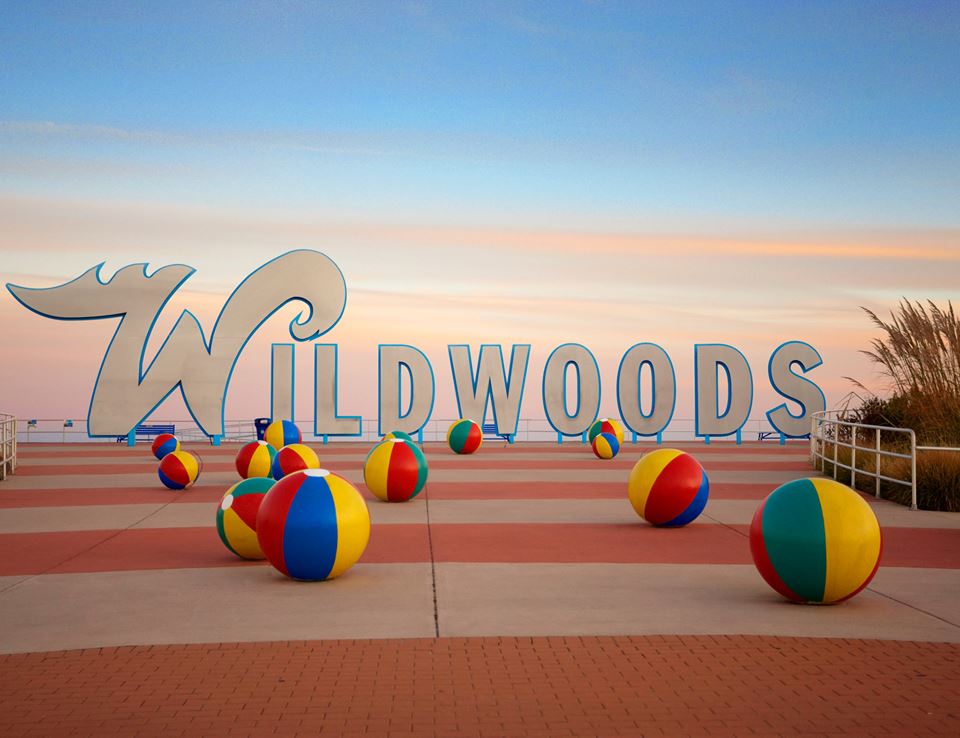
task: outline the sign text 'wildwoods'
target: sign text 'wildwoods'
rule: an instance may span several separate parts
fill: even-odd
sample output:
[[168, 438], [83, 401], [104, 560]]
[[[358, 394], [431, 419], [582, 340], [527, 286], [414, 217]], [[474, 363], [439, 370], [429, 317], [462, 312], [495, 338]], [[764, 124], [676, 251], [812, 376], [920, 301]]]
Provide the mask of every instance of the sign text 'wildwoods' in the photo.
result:
[[[90, 402], [87, 432], [92, 436], [127, 435], [179, 386], [190, 414], [205, 433], [217, 440], [223, 433], [225, 398], [234, 366], [248, 340], [268, 318], [292, 300], [307, 306], [290, 324], [290, 336], [297, 342], [313, 341], [338, 324], [346, 305], [346, 283], [338, 267], [324, 253], [298, 249], [271, 260], [244, 279], [225, 302], [208, 339], [195, 315], [184, 310], [152, 361], [144, 365], [147, 342], [164, 306], [195, 270], [185, 265], [169, 265], [148, 275], [145, 263], [124, 267], [105, 283], [100, 277], [102, 263], [62, 286], [40, 289], [7, 284], [7, 288], [20, 303], [40, 315], [63, 320], [120, 319], [117, 329], [106, 351]], [[474, 363], [469, 345], [449, 345], [448, 357], [460, 415], [483, 422], [490, 409], [500, 434], [514, 434], [517, 429], [531, 351], [530, 344], [513, 345], [508, 366], [501, 345], [482, 345]], [[715, 437], [736, 434], [748, 420], [754, 397], [753, 373], [743, 354], [731, 345], [708, 343], [694, 345], [695, 423], [698, 437]], [[677, 378], [670, 356], [655, 343], [637, 343], [626, 350], [619, 364], [615, 390], [624, 424], [639, 435], [654, 436], [664, 431], [674, 417]], [[562, 435], [582, 435], [600, 413], [601, 379], [596, 359], [587, 347], [569, 342], [553, 349], [545, 364], [540, 388], [547, 421]], [[427, 355], [412, 345], [384, 344], [379, 346], [378, 421], [381, 432], [395, 429], [414, 433], [430, 420], [435, 400], [435, 374]], [[797, 407], [792, 412], [785, 401], [766, 413], [772, 426], [788, 437], [808, 434], [811, 414], [826, 408], [823, 392], [806, 374], [823, 362], [816, 349], [801, 341], [786, 341], [772, 352], [766, 368], [771, 388]], [[336, 343], [314, 343], [315, 435], [360, 435], [361, 417], [338, 414], [338, 351]], [[293, 417], [293, 344], [272, 345], [271, 413], [275, 417]], [[575, 381], [574, 402], [568, 402], [568, 381]]]

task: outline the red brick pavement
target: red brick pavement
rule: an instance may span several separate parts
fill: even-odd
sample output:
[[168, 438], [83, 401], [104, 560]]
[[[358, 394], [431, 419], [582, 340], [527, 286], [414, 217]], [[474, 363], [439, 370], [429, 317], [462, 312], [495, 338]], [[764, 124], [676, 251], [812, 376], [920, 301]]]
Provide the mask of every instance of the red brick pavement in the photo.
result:
[[662, 736], [695, 735], [913, 736], [960, 735], [960, 645], [800, 638], [655, 636], [645, 637], [469, 638], [299, 642], [128, 647], [0, 656], [0, 735], [38, 735], [301, 735], [368, 736]]

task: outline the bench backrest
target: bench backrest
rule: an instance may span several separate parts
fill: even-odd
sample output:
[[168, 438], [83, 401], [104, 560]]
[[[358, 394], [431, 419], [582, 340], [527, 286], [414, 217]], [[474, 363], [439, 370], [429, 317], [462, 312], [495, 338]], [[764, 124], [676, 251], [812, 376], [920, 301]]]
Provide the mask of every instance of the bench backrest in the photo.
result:
[[497, 427], [495, 423], [484, 423], [482, 426], [482, 433], [485, 435], [493, 435], [502, 438], [507, 438], [509, 434], [502, 433], [498, 433]]
[[164, 433], [168, 433], [173, 434], [175, 431], [175, 425], [167, 424], [166, 425], [160, 424], [153, 425], [143, 424], [136, 427], [136, 435], [158, 435]]

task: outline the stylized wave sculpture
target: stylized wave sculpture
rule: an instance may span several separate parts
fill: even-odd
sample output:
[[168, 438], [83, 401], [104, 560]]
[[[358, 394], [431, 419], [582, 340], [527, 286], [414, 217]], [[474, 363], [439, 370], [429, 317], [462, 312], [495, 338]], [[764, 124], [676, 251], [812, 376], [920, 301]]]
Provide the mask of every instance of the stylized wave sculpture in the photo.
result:
[[144, 356], [149, 336], [165, 304], [196, 270], [184, 265], [167, 265], [148, 276], [146, 263], [124, 267], [106, 282], [100, 280], [101, 263], [72, 281], [56, 287], [40, 289], [7, 284], [7, 289], [27, 308], [46, 317], [67, 320], [120, 318], [120, 323], [107, 350], [95, 386], [88, 415], [88, 433], [92, 436], [126, 435], [180, 385], [185, 404], [201, 429], [210, 436], [222, 436], [224, 403], [233, 368], [246, 342], [269, 317], [289, 302], [299, 299], [309, 309], [290, 322], [290, 334], [295, 341], [309, 341], [330, 330], [340, 319], [346, 303], [346, 285], [341, 271], [329, 257], [313, 250], [298, 250], [279, 256], [250, 274], [227, 299], [207, 342], [196, 316], [184, 310], [152, 362], [144, 367]]

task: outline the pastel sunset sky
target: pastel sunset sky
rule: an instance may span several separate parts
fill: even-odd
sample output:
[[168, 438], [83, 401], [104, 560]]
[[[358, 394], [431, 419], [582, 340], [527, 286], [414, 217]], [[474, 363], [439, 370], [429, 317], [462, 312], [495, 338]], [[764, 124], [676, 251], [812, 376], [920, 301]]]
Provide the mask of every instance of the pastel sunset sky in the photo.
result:
[[[531, 343], [533, 350], [521, 416], [542, 417], [539, 373], [552, 348], [567, 341], [588, 345], [601, 363], [604, 414], [616, 414], [615, 379], [620, 355], [635, 342], [656, 341], [671, 354], [678, 376], [677, 418], [691, 418], [693, 345], [724, 341], [744, 351], [756, 380], [755, 418], [780, 402], [765, 379], [768, 356], [783, 340], [804, 340], [818, 349], [825, 363], [812, 374], [832, 405], [853, 387], [844, 377], [854, 375], [879, 392], [885, 385], [859, 353], [876, 334], [859, 305], [887, 314], [901, 297], [945, 302], [960, 296], [960, 11], [956, 2], [421, 2], [8, 2], [0, 5], [0, 281], [32, 286], [54, 286], [105, 260], [104, 278], [128, 263], [188, 263], [198, 270], [167, 308], [149, 344], [155, 351], [183, 308], [194, 310], [210, 328], [227, 294], [254, 268], [289, 249], [314, 248], [334, 258], [346, 277], [350, 297], [342, 322], [322, 340], [340, 343], [342, 412], [375, 418], [378, 342], [416, 344], [430, 357], [437, 377], [436, 419], [455, 416], [447, 343]], [[58, 322], [34, 316], [1, 291], [0, 410], [24, 417], [84, 418], [97, 371], [117, 321]], [[298, 310], [290, 306], [265, 325], [242, 355], [227, 400], [228, 419], [268, 413], [269, 343], [290, 340], [285, 327]], [[311, 418], [312, 349], [299, 346], [298, 417]], [[186, 418], [179, 396], [158, 409], [155, 417]]]

